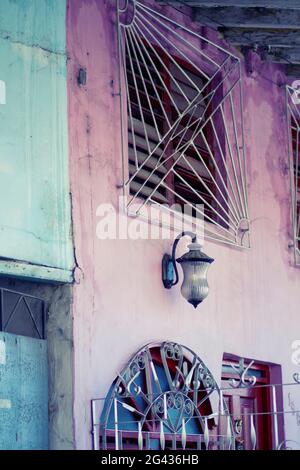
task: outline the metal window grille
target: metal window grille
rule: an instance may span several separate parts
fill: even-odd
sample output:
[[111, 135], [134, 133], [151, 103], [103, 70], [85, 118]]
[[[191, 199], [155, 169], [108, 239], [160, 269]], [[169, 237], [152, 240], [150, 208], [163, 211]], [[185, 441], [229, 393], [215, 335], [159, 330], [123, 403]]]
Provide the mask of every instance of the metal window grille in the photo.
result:
[[287, 106], [287, 120], [288, 126], [289, 144], [288, 148], [289, 154], [290, 180], [292, 214], [293, 233], [293, 239], [294, 257], [296, 266], [300, 266], [300, 106], [295, 103], [294, 96], [294, 89], [288, 86], [286, 87]]
[[243, 124], [243, 112], [240, 62], [238, 58], [200, 33], [187, 28], [175, 18], [175, 10], [162, 8], [152, 2], [144, 2], [137, 0], [118, 1], [118, 29], [121, 81], [126, 92], [128, 114], [127, 125], [122, 124], [122, 129], [128, 128], [128, 169], [126, 165], [126, 151], [123, 156], [125, 193], [128, 197], [127, 210], [130, 215], [139, 215], [147, 203], [172, 208], [173, 203], [190, 206], [193, 214], [204, 217], [206, 238], [243, 247], [249, 247], [249, 223]]
[[1, 288], [0, 291], [0, 331], [40, 339], [46, 339], [46, 319], [45, 321], [46, 311], [45, 302], [41, 299], [37, 297], [17, 292], [12, 290]]

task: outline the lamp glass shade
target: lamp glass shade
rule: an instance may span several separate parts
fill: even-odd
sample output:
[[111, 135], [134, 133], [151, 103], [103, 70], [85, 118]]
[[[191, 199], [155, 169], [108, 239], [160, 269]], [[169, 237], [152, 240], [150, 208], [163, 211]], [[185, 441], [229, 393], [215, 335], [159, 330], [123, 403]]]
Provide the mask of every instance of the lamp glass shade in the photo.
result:
[[201, 251], [201, 246], [196, 243], [189, 245], [189, 252], [184, 255], [176, 261], [182, 266], [184, 279], [181, 288], [181, 292], [183, 297], [196, 308], [207, 296], [209, 292], [209, 286], [207, 280], [207, 274], [209, 266], [214, 260]]

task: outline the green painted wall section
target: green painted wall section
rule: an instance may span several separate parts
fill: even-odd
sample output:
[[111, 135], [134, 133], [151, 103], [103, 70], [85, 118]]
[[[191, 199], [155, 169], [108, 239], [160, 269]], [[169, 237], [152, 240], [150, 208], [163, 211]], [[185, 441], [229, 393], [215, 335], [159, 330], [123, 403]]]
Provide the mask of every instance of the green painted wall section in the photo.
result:
[[0, 17], [0, 36], [5, 39], [8, 38], [10, 41], [39, 47], [59, 53], [65, 54], [66, 44], [65, 45], [66, 27], [66, 0], [1, 0], [0, 5], [1, 16]]
[[47, 354], [47, 341], [0, 332], [0, 450], [42, 450], [48, 448], [48, 377]]
[[[68, 168], [66, 41], [66, 0], [0, 0], [0, 80], [4, 81], [6, 86], [6, 104], [0, 104], [0, 257], [5, 259], [0, 273], [26, 277], [43, 278], [44, 267], [47, 267], [47, 280], [70, 281], [73, 264]], [[12, 260], [11, 265], [7, 260]]]

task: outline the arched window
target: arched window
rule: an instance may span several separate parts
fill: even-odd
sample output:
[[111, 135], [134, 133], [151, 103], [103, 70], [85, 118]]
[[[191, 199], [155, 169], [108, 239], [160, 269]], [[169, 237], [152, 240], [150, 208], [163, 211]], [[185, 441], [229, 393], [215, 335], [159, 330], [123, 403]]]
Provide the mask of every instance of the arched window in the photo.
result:
[[[176, 449], [229, 448], [232, 435], [230, 418], [228, 417], [230, 431], [229, 436], [218, 436], [216, 418], [219, 412], [220, 400], [220, 391], [213, 377], [207, 367], [195, 353], [188, 348], [175, 343], [163, 342], [163, 343], [147, 345], [138, 352], [129, 362], [113, 383], [106, 399], [100, 418], [100, 430], [99, 437], [101, 449]], [[226, 406], [222, 398], [224, 414], [228, 414]]]

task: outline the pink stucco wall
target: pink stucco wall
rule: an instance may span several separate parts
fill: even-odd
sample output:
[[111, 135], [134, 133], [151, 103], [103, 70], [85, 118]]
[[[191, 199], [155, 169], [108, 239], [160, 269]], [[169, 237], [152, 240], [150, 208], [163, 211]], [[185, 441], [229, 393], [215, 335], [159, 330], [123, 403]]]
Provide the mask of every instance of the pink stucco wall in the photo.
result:
[[[284, 79], [282, 72], [271, 65], [255, 61], [253, 75], [244, 77], [245, 125], [248, 165], [248, 176], [252, 250], [246, 251], [206, 242], [205, 251], [216, 260], [209, 271], [210, 295], [196, 311], [181, 296], [178, 288], [168, 291], [162, 288], [160, 271], [162, 254], [171, 248], [171, 241], [101, 241], [96, 238], [96, 210], [99, 203], [110, 202], [117, 206], [121, 180], [120, 119], [119, 97], [112, 95], [118, 91], [118, 69], [116, 49], [116, 30], [113, 11], [110, 7], [114, 2], [106, 0], [70, 0], [68, 11], [68, 46], [69, 140], [75, 250], [77, 264], [73, 306], [74, 328], [74, 356], [75, 424], [76, 444], [78, 448], [91, 448], [90, 399], [105, 396], [111, 383], [128, 358], [145, 343], [162, 340], [173, 340], [189, 346], [205, 361], [217, 380], [220, 380], [222, 354], [226, 352], [283, 365], [283, 382], [290, 382], [295, 368], [291, 361], [291, 343], [300, 336], [299, 303], [300, 270], [293, 267], [293, 254], [288, 247], [290, 240], [290, 206], [284, 90], [271, 82], [282, 83]], [[300, 428], [296, 426], [295, 416], [289, 414], [286, 418], [287, 437], [300, 440]], [[284, 395], [286, 410], [290, 399], [300, 409], [300, 400], [294, 388]], [[78, 87], [77, 72], [80, 67], [87, 68], [87, 87]]]

